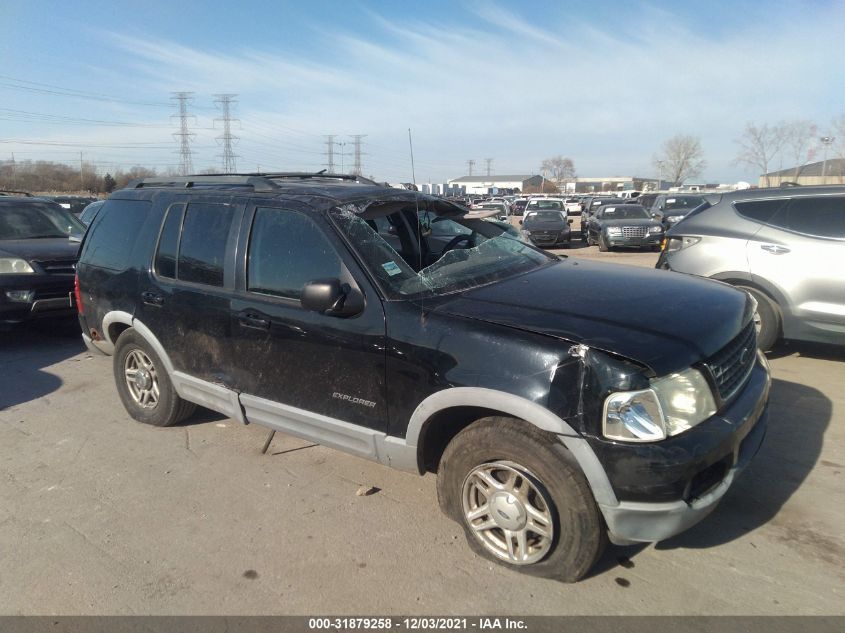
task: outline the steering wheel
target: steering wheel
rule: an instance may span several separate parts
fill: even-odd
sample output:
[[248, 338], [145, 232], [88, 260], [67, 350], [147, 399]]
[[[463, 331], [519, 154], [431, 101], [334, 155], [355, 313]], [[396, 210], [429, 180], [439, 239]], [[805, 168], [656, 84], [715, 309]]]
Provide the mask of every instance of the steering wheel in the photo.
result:
[[471, 248], [474, 243], [474, 238], [473, 234], [460, 234], [452, 238], [444, 247], [441, 253], [441, 256], [451, 250], [455, 249], [461, 242], [467, 242], [467, 247]]

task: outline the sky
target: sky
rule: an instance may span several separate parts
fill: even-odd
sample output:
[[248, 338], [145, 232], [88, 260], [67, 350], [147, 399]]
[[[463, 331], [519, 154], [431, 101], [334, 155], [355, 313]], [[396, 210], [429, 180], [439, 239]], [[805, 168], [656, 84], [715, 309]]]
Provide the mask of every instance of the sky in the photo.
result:
[[[758, 170], [735, 162], [744, 125], [804, 119], [816, 122], [819, 135], [827, 134], [832, 119], [845, 113], [845, 1], [768, 2], [761, 0], [660, 2], [530, 1], [517, 2], [447, 1], [408, 2], [162, 1], [129, 2], [4, 0], [0, 6], [0, 160], [48, 160], [95, 163], [101, 173], [138, 164], [165, 170], [179, 166], [174, 91], [192, 92], [189, 123], [194, 171], [221, 167], [221, 113], [213, 95], [238, 94], [233, 110], [238, 171], [312, 171], [326, 167], [326, 135], [336, 135], [335, 168], [351, 168], [353, 134], [363, 135], [362, 173], [390, 182], [441, 182], [467, 174], [467, 160], [475, 160], [475, 175], [485, 174], [487, 157], [493, 174], [538, 174], [542, 160], [559, 154], [573, 159], [578, 176], [657, 176], [654, 161], [664, 140], [679, 133], [699, 137], [707, 165], [698, 182], [757, 181]], [[413, 143], [413, 174], [409, 146], [409, 128]]]

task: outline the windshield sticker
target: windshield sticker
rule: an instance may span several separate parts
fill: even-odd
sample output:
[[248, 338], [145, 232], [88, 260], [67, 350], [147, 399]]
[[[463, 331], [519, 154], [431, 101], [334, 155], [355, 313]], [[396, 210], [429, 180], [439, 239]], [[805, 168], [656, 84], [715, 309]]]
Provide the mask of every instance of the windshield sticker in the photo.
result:
[[676, 201], [676, 199], [672, 198], [666, 200], [666, 204], [674, 204]]
[[389, 276], [394, 276], [402, 272], [400, 267], [393, 261], [389, 261], [389, 262], [382, 264], [382, 268], [386, 271]]
[[614, 213], [616, 210], [616, 208], [614, 207], [606, 207], [605, 209], [605, 213]]

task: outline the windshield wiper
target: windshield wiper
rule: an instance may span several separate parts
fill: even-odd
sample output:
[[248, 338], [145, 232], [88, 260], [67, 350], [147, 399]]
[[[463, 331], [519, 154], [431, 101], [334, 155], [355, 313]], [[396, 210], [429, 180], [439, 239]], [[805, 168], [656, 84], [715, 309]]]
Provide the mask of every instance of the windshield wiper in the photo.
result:
[[67, 238], [68, 236], [64, 234], [44, 234], [40, 235], [33, 235], [24, 237], [16, 238], [17, 239], [37, 239], [60, 238]]

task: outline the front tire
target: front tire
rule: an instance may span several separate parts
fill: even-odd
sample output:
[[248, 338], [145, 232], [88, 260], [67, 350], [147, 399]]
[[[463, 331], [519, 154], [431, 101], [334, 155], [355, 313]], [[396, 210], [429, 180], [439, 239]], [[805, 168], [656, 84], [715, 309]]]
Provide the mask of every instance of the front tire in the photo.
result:
[[129, 328], [120, 335], [116, 344], [113, 360], [113, 370], [118, 392], [125, 409], [135, 420], [149, 425], [165, 427], [178, 423], [193, 413], [197, 405], [184, 400], [178, 396], [159, 356], [146, 341], [133, 328]]
[[772, 349], [781, 336], [781, 329], [782, 325], [780, 313], [778, 308], [768, 296], [754, 288], [743, 286], [736, 286], [739, 288], [751, 294], [757, 302], [757, 310], [754, 315], [755, 326], [757, 330], [757, 344], [760, 349], [765, 352]]
[[477, 554], [506, 567], [532, 575], [569, 582], [580, 580], [601, 555], [606, 545], [606, 529], [587, 482], [577, 463], [567, 449], [552, 435], [541, 431], [527, 422], [505, 417], [492, 417], [479, 420], [463, 430], [449, 443], [441, 460], [437, 478], [438, 499], [445, 514], [462, 525], [469, 545]]
[[610, 248], [603, 235], [600, 235], [598, 239], [598, 244], [600, 253], [601, 252], [607, 252], [611, 249]]

